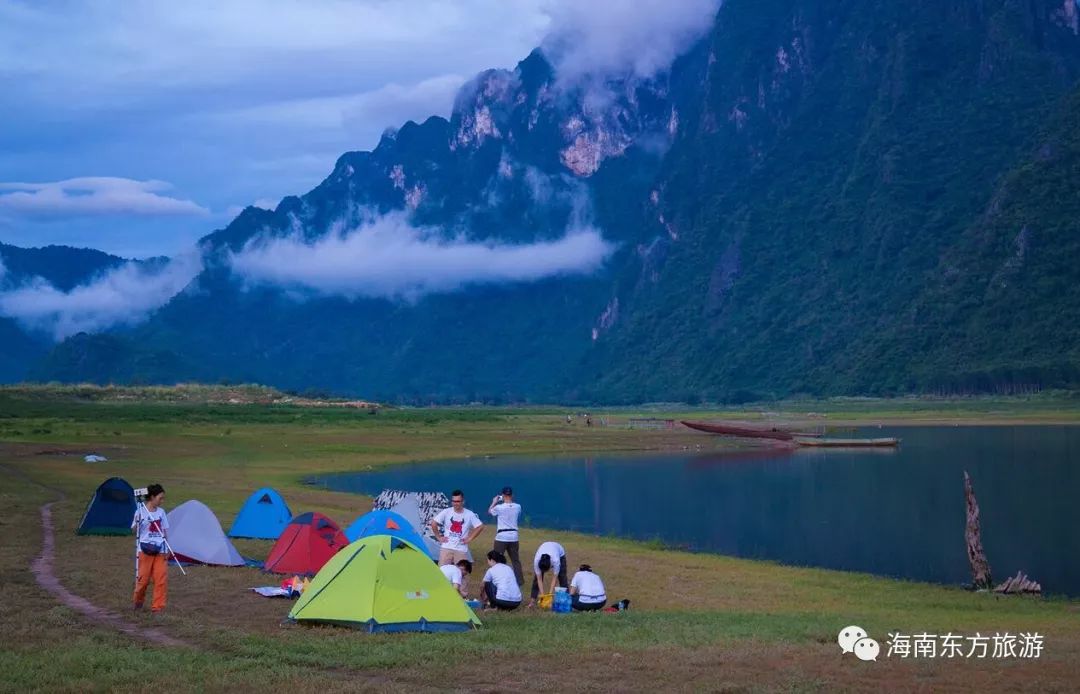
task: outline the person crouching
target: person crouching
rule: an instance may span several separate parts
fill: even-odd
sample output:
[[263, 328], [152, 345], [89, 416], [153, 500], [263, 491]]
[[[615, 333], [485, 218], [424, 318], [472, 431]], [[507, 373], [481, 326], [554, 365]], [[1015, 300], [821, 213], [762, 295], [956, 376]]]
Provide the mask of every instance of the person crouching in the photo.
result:
[[440, 565], [440, 569], [444, 575], [463, 599], [468, 599], [468, 577], [471, 573], [472, 569], [472, 562], [466, 559], [462, 559], [455, 564]]
[[133, 597], [133, 609], [138, 610], [142, 609], [147, 589], [151, 581], [154, 583], [152, 606], [152, 613], [160, 613], [166, 607], [168, 582], [165, 542], [169, 525], [165, 510], [161, 507], [166, 493], [160, 484], [148, 485], [145, 503], [138, 507], [132, 521], [131, 527], [138, 537], [137, 568], [136, 582]]
[[488, 552], [487, 557], [489, 567], [483, 578], [483, 597], [487, 607], [502, 610], [514, 610], [520, 606], [522, 598], [521, 590], [517, 583], [513, 570], [507, 565], [505, 556], [500, 552], [493, 550]]
[[569, 591], [572, 597], [572, 609], [578, 611], [593, 611], [602, 609], [606, 602], [606, 594], [603, 582], [588, 564], [582, 564], [572, 578]]

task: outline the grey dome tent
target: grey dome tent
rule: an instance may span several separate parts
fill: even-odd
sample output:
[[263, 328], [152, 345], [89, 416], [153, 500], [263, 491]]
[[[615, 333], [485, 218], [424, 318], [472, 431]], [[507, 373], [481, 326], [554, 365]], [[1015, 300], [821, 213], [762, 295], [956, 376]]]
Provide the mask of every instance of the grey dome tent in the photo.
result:
[[195, 500], [188, 500], [168, 513], [169, 524], [168, 539], [173, 551], [181, 561], [223, 566], [243, 566], [246, 562], [227, 537], [214, 513], [202, 502]]

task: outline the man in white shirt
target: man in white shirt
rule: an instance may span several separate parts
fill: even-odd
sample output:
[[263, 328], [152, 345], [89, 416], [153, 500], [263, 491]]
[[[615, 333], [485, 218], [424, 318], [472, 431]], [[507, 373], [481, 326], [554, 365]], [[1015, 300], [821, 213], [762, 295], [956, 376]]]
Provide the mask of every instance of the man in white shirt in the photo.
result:
[[513, 501], [513, 491], [511, 487], [507, 486], [502, 489], [502, 493], [494, 498], [488, 512], [496, 518], [497, 529], [494, 540], [493, 549], [508, 556], [514, 572], [518, 585], [523, 585], [524, 581], [519, 552], [519, 523], [521, 512], [521, 506]]
[[[568, 588], [566, 552], [560, 543], [549, 541], [541, 544], [534, 557], [534, 572], [529, 607], [533, 607], [540, 593], [549, 594], [553, 593], [556, 583], [563, 588]], [[545, 573], [548, 577], [546, 590], [541, 591], [545, 586]]]
[[589, 564], [582, 564], [571, 580], [569, 591], [572, 597], [572, 609], [580, 611], [591, 611], [600, 610], [606, 604], [606, 593], [604, 585], [599, 576], [594, 572]]
[[513, 610], [520, 606], [522, 597], [520, 589], [516, 582], [512, 569], [508, 566], [504, 555], [493, 550], [487, 554], [489, 568], [483, 578], [483, 597], [487, 607], [502, 610]]
[[440, 511], [430, 522], [430, 526], [440, 544], [439, 565], [455, 564], [462, 560], [469, 560], [469, 543], [484, 530], [484, 526], [476, 514], [464, 507], [464, 498], [462, 490], [453, 490], [451, 497], [452, 507]]
[[451, 583], [463, 599], [468, 599], [468, 581], [467, 577], [471, 574], [472, 564], [469, 560], [459, 560], [456, 565], [449, 564], [440, 566], [440, 569], [444, 575]]

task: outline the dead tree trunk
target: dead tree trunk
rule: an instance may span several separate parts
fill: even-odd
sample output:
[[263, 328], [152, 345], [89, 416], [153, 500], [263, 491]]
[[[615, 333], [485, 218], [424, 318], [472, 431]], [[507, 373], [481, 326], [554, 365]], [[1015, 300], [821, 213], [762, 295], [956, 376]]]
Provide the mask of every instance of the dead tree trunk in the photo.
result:
[[965, 537], [968, 557], [972, 573], [974, 589], [988, 589], [992, 588], [991, 570], [981, 542], [981, 533], [979, 515], [979, 507], [972, 486], [969, 474], [965, 470], [964, 475], [964, 489], [966, 504], [966, 522]]

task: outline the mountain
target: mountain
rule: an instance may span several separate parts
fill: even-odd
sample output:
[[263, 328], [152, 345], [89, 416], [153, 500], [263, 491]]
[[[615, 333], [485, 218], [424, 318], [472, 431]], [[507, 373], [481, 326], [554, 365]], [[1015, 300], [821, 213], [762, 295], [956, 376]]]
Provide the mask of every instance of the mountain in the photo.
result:
[[[64, 292], [90, 281], [101, 274], [124, 263], [124, 259], [95, 250], [60, 246], [48, 246], [40, 248], [22, 248], [0, 242], [0, 292], [34, 281], [44, 281]], [[13, 382], [27, 377], [30, 366], [41, 359], [49, 352], [50, 343], [47, 337], [28, 331], [12, 318], [0, 316], [0, 343], [4, 346], [0, 353], [0, 382]]]
[[[205, 268], [191, 286], [137, 327], [100, 336], [78, 335], [59, 345], [33, 373], [68, 380], [245, 380], [403, 401], [540, 400], [634, 402], [650, 400], [738, 400], [793, 394], [1015, 391], [1080, 383], [1076, 314], [1080, 309], [1077, 242], [1080, 180], [1080, 13], [1074, 0], [926, 0], [903, 3], [875, 1], [727, 0], [709, 34], [658, 75], [561, 79], [556, 56], [537, 50], [512, 70], [485, 71], [460, 92], [450, 119], [432, 118], [387, 132], [374, 151], [345, 153], [322, 185], [269, 211], [252, 208], [201, 242]], [[553, 243], [583, 229], [599, 229], [613, 249], [595, 273], [554, 273], [536, 281], [475, 284], [418, 295], [327, 289], [325, 277], [294, 285], [261, 281], [239, 272], [237, 259], [284, 241], [315, 246], [348, 230], [395, 219], [437, 235], [442, 243]]]

